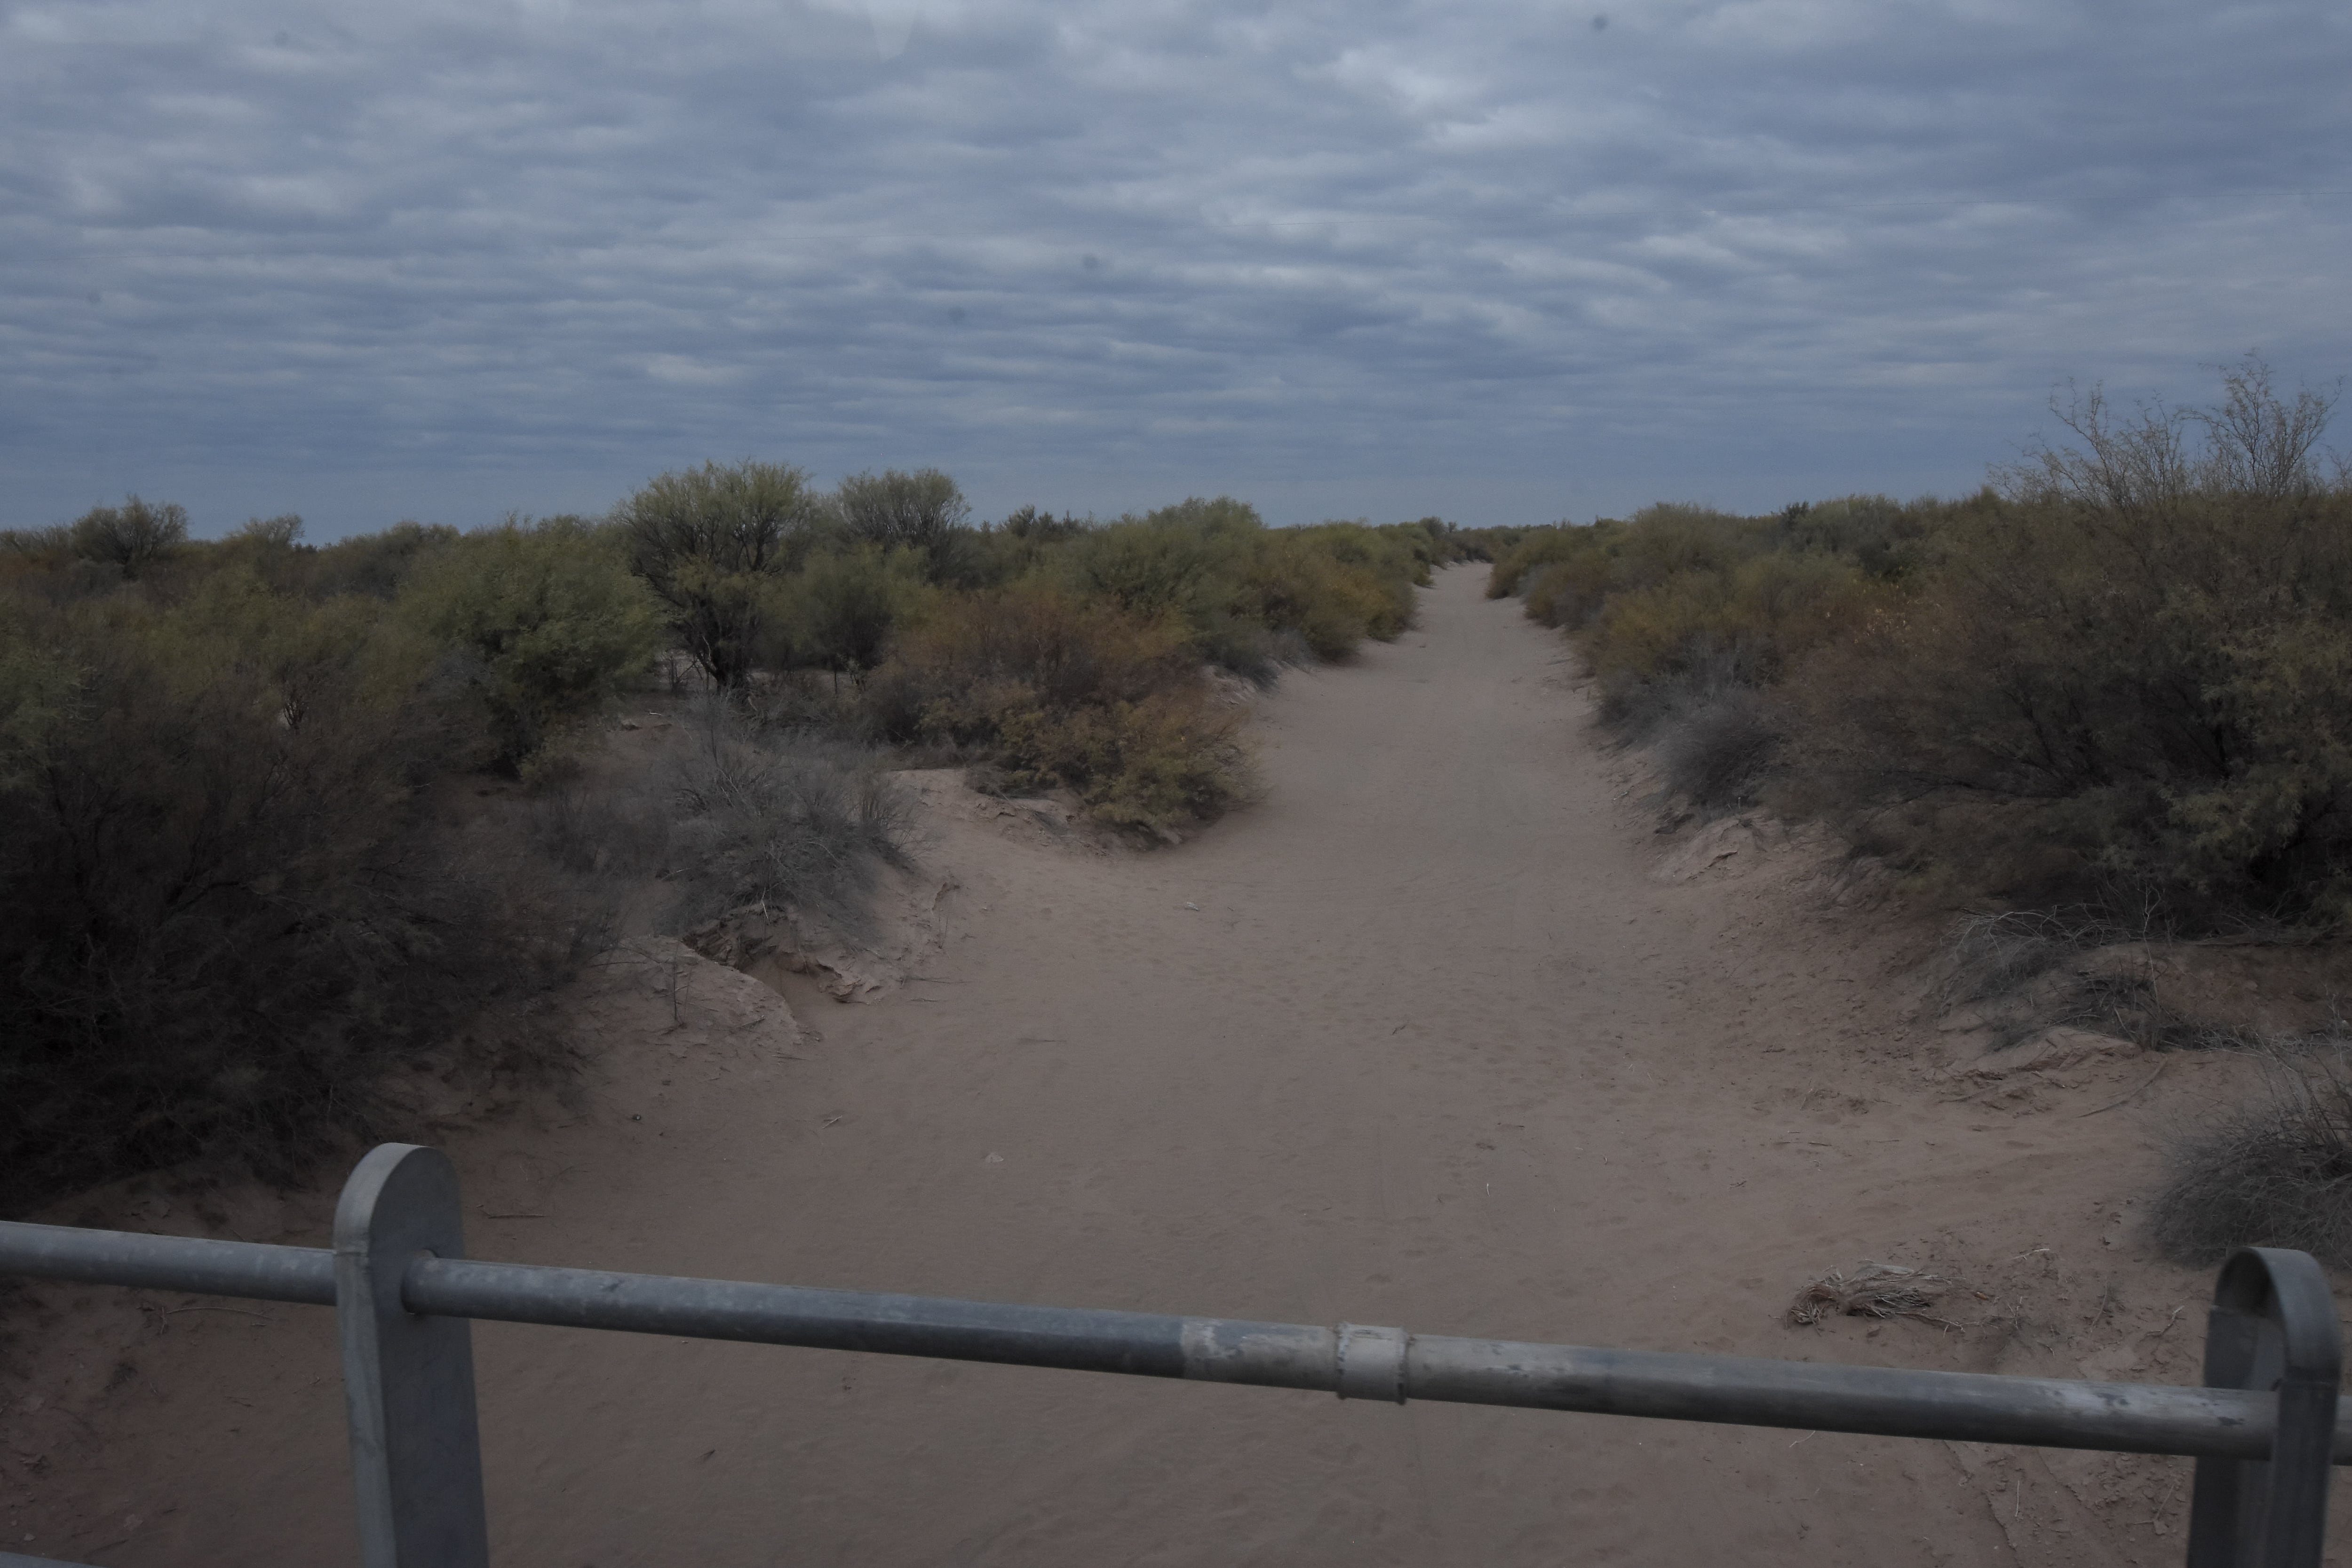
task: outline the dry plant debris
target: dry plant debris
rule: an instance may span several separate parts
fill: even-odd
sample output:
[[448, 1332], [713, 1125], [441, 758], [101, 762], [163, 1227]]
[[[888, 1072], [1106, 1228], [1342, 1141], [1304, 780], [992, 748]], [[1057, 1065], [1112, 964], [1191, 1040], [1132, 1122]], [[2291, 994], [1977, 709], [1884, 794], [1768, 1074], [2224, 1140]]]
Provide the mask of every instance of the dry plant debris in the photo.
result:
[[1926, 1270], [1900, 1266], [1864, 1262], [1850, 1275], [1832, 1271], [1801, 1290], [1787, 1311], [1787, 1321], [1793, 1326], [1815, 1326], [1833, 1316], [1855, 1316], [1877, 1319], [1911, 1318], [1948, 1330], [1958, 1330], [1960, 1325], [1933, 1310], [1955, 1287], [1955, 1282]]

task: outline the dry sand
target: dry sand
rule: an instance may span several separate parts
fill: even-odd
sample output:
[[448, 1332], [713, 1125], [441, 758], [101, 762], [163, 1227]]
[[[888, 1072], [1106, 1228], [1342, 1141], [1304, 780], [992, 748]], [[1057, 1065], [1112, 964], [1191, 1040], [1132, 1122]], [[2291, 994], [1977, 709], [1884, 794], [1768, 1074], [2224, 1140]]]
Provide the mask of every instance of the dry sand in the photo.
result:
[[[1349, 667], [1294, 675], [1258, 708], [1265, 798], [1180, 847], [1136, 855], [929, 779], [926, 903], [899, 984], [844, 1005], [799, 975], [760, 981], [674, 950], [606, 973], [583, 1011], [602, 1061], [584, 1093], [449, 1139], [467, 1181], [478, 1257], [980, 1298], [1812, 1359], [2194, 1381], [2207, 1278], [2150, 1262], [2126, 1203], [2153, 1175], [2153, 1131], [2218, 1081], [2189, 1061], [2121, 1106], [2157, 1062], [2065, 1037], [1970, 1075], [1916, 1012], [1921, 929], [1826, 876], [1817, 846], [1739, 821], [1658, 836], [1626, 763], [1595, 749], [1562, 647], [1458, 569], [1426, 595], [1422, 627]], [[2187, 1463], [1419, 1405], [485, 1324], [476, 1329], [495, 1558], [503, 1564], [1321, 1564], [2178, 1563]], [[1, 1440], [0, 1546], [109, 1564], [330, 1564], [352, 1561], [338, 1385], [324, 1312], [60, 1288], [20, 1312]], [[1949, 1304], [1962, 1332], [1911, 1321], [1789, 1328], [1782, 1310], [1807, 1282], [1868, 1259], [1932, 1265], [1969, 1283]], [[226, 1194], [212, 1215], [128, 1191], [52, 1215], [317, 1243], [331, 1194]]]

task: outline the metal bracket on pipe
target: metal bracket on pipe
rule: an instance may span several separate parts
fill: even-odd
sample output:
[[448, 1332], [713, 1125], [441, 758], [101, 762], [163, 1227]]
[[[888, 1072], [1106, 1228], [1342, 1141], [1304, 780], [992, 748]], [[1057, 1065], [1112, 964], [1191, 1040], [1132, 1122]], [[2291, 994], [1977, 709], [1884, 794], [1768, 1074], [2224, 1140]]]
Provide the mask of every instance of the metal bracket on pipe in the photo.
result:
[[2204, 1371], [2206, 1385], [2276, 1393], [2276, 1408], [2270, 1458], [2263, 1462], [2205, 1457], [2196, 1466], [2187, 1561], [2189, 1568], [2318, 1568], [2322, 1561], [2342, 1357], [2341, 1332], [2328, 1281], [2314, 1258], [2298, 1251], [2249, 1247], [2231, 1257], [2219, 1278], [2209, 1325]]
[[1405, 1368], [1407, 1333], [1400, 1328], [1376, 1327], [1342, 1323], [1337, 1326], [1337, 1395], [1342, 1399], [1366, 1399], [1405, 1404]]

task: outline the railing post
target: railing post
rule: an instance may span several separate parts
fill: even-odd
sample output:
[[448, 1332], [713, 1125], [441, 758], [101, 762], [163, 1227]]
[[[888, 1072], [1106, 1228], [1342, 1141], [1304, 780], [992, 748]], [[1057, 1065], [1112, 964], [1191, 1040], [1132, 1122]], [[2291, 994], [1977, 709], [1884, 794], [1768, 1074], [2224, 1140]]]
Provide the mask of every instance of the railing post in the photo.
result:
[[418, 1256], [465, 1257], [457, 1172], [437, 1149], [390, 1143], [373, 1150], [357, 1165], [341, 1194], [333, 1229], [338, 1314], [363, 1568], [488, 1568], [487, 1536], [468, 1319], [412, 1314], [402, 1302], [402, 1279]]
[[2206, 1386], [2276, 1390], [2278, 1402], [2271, 1459], [2265, 1462], [2202, 1458], [2196, 1466], [2188, 1557], [2189, 1568], [2319, 1568], [2322, 1559], [2342, 1355], [2340, 1329], [2326, 1278], [2313, 1257], [2301, 1251], [2253, 1247], [2234, 1253], [2220, 1273], [2209, 1325], [2204, 1370]]

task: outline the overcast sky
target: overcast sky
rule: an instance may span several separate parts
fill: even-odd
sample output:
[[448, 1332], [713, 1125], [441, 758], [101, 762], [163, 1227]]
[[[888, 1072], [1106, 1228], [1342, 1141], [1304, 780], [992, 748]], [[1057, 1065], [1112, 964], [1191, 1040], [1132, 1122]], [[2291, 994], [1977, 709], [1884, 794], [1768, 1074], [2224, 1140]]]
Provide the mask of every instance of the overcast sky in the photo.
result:
[[2261, 349], [2288, 388], [2352, 372], [2352, 6], [1792, 0], [1608, 5], [987, 0], [528, 1], [0, 0], [0, 525], [55, 522], [130, 490], [188, 504], [201, 533], [295, 510], [320, 539], [409, 517], [473, 525], [509, 511], [600, 510], [664, 468], [751, 456], [803, 464], [823, 483], [863, 468], [940, 465], [987, 517], [1024, 503], [1107, 514], [1219, 491], [1255, 500], [1274, 522], [1441, 514], [1470, 524], [1581, 519], [1670, 498], [1749, 510], [1853, 490], [1963, 492], [2042, 430], [2053, 385], [2072, 375], [2123, 397], [2209, 398], [2216, 363]]

